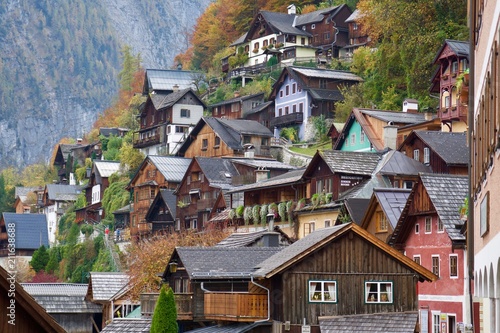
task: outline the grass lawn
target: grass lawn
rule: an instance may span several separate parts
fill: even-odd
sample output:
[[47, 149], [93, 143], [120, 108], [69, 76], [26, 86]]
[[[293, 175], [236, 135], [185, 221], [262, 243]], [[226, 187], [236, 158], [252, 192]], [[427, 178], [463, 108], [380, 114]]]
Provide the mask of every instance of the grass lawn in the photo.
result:
[[308, 148], [302, 148], [295, 146], [293, 146], [289, 147], [289, 150], [298, 153], [311, 156], [314, 156], [317, 150], [322, 150], [331, 149], [331, 144], [330, 140], [325, 142], [309, 146]]

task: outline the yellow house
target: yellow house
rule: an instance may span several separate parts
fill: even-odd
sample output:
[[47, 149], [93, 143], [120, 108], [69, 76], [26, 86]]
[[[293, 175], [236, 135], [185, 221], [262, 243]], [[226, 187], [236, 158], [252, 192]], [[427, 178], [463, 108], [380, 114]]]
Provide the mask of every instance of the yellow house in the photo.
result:
[[342, 204], [338, 203], [330, 203], [328, 204], [320, 205], [315, 207], [311, 205], [305, 207], [296, 211], [297, 215], [297, 221], [294, 227], [294, 232], [297, 238], [300, 239], [306, 236], [316, 230], [328, 227], [334, 226], [339, 215]]

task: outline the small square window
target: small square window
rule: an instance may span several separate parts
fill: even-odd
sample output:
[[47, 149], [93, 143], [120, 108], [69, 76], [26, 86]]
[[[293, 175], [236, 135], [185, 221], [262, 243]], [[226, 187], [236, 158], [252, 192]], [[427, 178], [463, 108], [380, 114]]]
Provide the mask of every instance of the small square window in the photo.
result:
[[428, 234], [432, 232], [432, 218], [430, 217], [425, 217], [425, 233]]
[[311, 233], [315, 230], [315, 222], [304, 223], [304, 236], [305, 236]]
[[365, 282], [365, 303], [393, 303], [392, 286], [392, 282], [377, 282], [372, 281], [368, 282]]
[[337, 302], [337, 288], [336, 281], [309, 281], [309, 302], [328, 302], [333, 303]]
[[325, 226], [324, 224], [325, 228], [332, 226], [331, 225], [331, 220], [325, 220], [324, 222]]
[[181, 109], [181, 118], [190, 118], [190, 110], [188, 109]]
[[413, 261], [418, 264], [420, 265], [421, 263], [421, 259], [420, 255], [414, 255], [413, 257]]

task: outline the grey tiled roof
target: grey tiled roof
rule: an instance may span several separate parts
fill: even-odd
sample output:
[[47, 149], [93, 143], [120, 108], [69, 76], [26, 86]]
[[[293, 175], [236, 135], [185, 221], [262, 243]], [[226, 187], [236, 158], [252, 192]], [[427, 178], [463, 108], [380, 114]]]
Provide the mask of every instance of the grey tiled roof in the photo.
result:
[[104, 333], [119, 333], [128, 332], [132, 333], [141, 332], [150, 332], [151, 322], [151, 318], [114, 318], [112, 322], [107, 325], [101, 332]]
[[378, 172], [384, 175], [417, 175], [421, 172], [429, 173], [432, 172], [431, 168], [423, 164], [418, 161], [407, 156], [399, 151], [392, 150], [385, 154], [380, 166], [377, 172]]
[[82, 187], [78, 185], [74, 185], [52, 184], [47, 184], [46, 186], [49, 200], [62, 201], [75, 201], [82, 190]]
[[401, 215], [402, 211], [405, 206], [411, 191], [410, 189], [388, 188], [382, 189], [374, 189], [374, 193], [379, 203], [387, 218], [391, 224], [394, 229]]
[[456, 40], [446, 39], [445, 41], [437, 53], [433, 61], [433, 64], [437, 62], [446, 46], [447, 44], [450, 48], [457, 56], [469, 58], [469, 42], [465, 41], [460, 41]]
[[414, 333], [417, 325], [418, 316], [418, 312], [386, 312], [388, 313], [366, 314], [330, 317], [331, 318], [319, 317], [320, 329], [322, 333], [338, 333], [371, 332], [398, 333]]
[[3, 217], [6, 225], [11, 223], [15, 224], [15, 244], [17, 249], [34, 250], [38, 249], [41, 246], [49, 247], [48, 232], [46, 216], [43, 214], [20, 214], [3, 212]]
[[20, 198], [24, 198], [23, 200], [25, 199], [28, 194], [37, 190], [39, 190], [39, 188], [37, 187], [26, 187], [16, 186], [15, 189], [15, 198], [20, 197]]
[[153, 163], [160, 173], [164, 176], [167, 181], [172, 182], [181, 182], [187, 169], [191, 162], [191, 159], [187, 158], [170, 156], [162, 156], [148, 155], [147, 158]]
[[105, 178], [110, 177], [112, 174], [120, 171], [120, 162], [114, 161], [107, 161], [97, 160], [93, 162], [95, 167], [98, 170], [100, 175]]
[[335, 79], [349, 81], [361, 82], [364, 80], [358, 76], [351, 72], [338, 70], [334, 70], [318, 69], [306, 67], [295, 67], [291, 67], [291, 69], [305, 76], [309, 77], [322, 78]]
[[186, 270], [191, 279], [203, 279], [210, 278], [212, 279], [234, 277], [244, 277], [248, 278], [253, 271], [255, 266], [276, 253], [281, 251], [282, 247], [234, 247], [230, 248], [226, 247], [177, 247], [176, 251]]
[[320, 229], [295, 242], [295, 243], [285, 248], [271, 257], [257, 265], [256, 266], [257, 270], [254, 272], [254, 276], [263, 277], [270, 273], [281, 266], [304, 253], [313, 246], [326, 239], [335, 233], [348, 225], [349, 224], [342, 224], [337, 226]]
[[264, 97], [264, 93], [258, 93], [256, 94], [248, 95], [236, 97], [216, 103], [209, 105], [209, 107], [213, 107], [222, 105], [231, 104], [235, 102], [242, 102], [249, 99], [263, 99]]
[[228, 192], [230, 193], [243, 192], [249, 190], [253, 190], [261, 188], [265, 188], [290, 184], [297, 182], [301, 179], [305, 169], [301, 168], [303, 169], [292, 170], [285, 173], [281, 175], [264, 180], [252, 184], [242, 185], [244, 186], [239, 186]]
[[176, 216], [176, 197], [174, 194], [174, 190], [162, 189], [160, 191], [163, 200], [167, 206], [170, 212], [175, 219]]
[[460, 231], [460, 227], [465, 223], [460, 218], [460, 207], [464, 204], [464, 200], [468, 194], [468, 176], [461, 176], [445, 174], [421, 174], [420, 177], [425, 188], [436, 210], [439, 217], [443, 223], [448, 234], [452, 240], [465, 240], [465, 236]]
[[352, 221], [358, 225], [360, 225], [362, 219], [368, 207], [368, 205], [370, 201], [370, 199], [364, 198], [349, 198], [344, 201], [345, 208], [346, 208], [348, 212], [351, 217]]
[[390, 122], [404, 124], [414, 124], [426, 121], [424, 113], [412, 113], [396, 111], [380, 110], [358, 109], [361, 113], [369, 115], [372, 117], [379, 119], [386, 122]]
[[379, 163], [382, 157], [379, 153], [343, 151], [335, 150], [325, 150], [320, 152], [319, 152], [333, 173], [339, 173], [361, 175], [371, 175]]
[[90, 279], [88, 292], [92, 292], [91, 296], [93, 301], [109, 301], [117, 293], [127, 286], [129, 281], [129, 277], [126, 273], [116, 272], [90, 272]]
[[211, 185], [220, 184], [232, 184], [232, 177], [239, 175], [237, 170], [229, 159], [216, 158], [204, 157], [195, 157], [195, 158], [203, 173], [205, 177]]
[[446, 162], [449, 165], [467, 165], [469, 161], [469, 149], [467, 146], [467, 137], [466, 133], [447, 132], [435, 131], [416, 131], [413, 133], [418, 137]]
[[[151, 99], [156, 110], [160, 110], [169, 107], [173, 105], [180, 99], [185, 95], [191, 92], [191, 94], [197, 98], [197, 95], [193, 92], [191, 88], [188, 88], [176, 91], [167, 94], [165, 93], [161, 93], [151, 94]], [[204, 105], [203, 101], [198, 100], [200, 104]]]
[[310, 33], [298, 28], [293, 26], [295, 17], [295, 15], [291, 15], [284, 13], [273, 12], [265, 11], [260, 11], [260, 12], [275, 34], [276, 33], [291, 34], [295, 35], [306, 36], [312, 36]]
[[[193, 83], [193, 75], [197, 75], [197, 72], [178, 70], [150, 69], [146, 69], [145, 79], [147, 80], [145, 83], [145, 89], [149, 88], [149, 90], [158, 91], [164, 91], [173, 90], [173, 85], [178, 85], [179, 89], [183, 89], [190, 88], [197, 89]], [[149, 91], [145, 91], [146, 93]]]
[[314, 12], [307, 13], [305, 14], [297, 15], [295, 22], [295, 26], [300, 26], [306, 24], [321, 22], [324, 18], [324, 16], [330, 14], [334, 16], [341, 9], [342, 5], [341, 5], [333, 7], [327, 8], [326, 8], [314, 11]]
[[269, 322], [256, 322], [252, 323], [241, 323], [226, 325], [221, 325], [211, 326], [187, 331], [184, 333], [242, 333], [252, 331], [253, 328], [260, 326], [269, 326], [273, 323]]
[[250, 159], [246, 158], [248, 159], [230, 159], [235, 163], [250, 166], [257, 168], [278, 169], [293, 170], [298, 168], [296, 167], [276, 160], [268, 159], [258, 159], [254, 158]]

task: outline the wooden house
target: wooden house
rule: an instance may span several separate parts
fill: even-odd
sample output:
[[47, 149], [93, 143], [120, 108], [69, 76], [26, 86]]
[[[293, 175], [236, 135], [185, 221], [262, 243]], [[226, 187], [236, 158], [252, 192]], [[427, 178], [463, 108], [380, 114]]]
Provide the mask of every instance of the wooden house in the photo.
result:
[[152, 233], [171, 233], [174, 231], [176, 215], [177, 204], [176, 203], [176, 197], [173, 190], [169, 189], [160, 189], [152, 203], [145, 217], [146, 221], [152, 225]]
[[190, 158], [198, 156], [205, 157], [271, 157], [270, 152], [270, 140], [273, 136], [270, 130], [263, 125], [252, 120], [215, 118], [211, 117], [203, 117], [193, 129], [177, 152], [177, 156], [182, 156]]
[[439, 95], [438, 116], [446, 130], [452, 132], [462, 132], [467, 131], [468, 88], [469, 62], [469, 42], [446, 39], [436, 55], [433, 62], [437, 67], [433, 77], [430, 92]]
[[218, 118], [235, 119], [245, 119], [251, 110], [252, 110], [257, 106], [264, 103], [264, 93], [259, 93], [250, 95], [240, 96], [239, 92], [234, 93], [234, 98], [213, 104], [209, 105], [208, 108], [210, 109], [212, 117]]
[[94, 333], [94, 327], [100, 327], [102, 319], [102, 306], [84, 299], [88, 288], [88, 284], [60, 283], [21, 283], [24, 290], [32, 296], [67, 332], [90, 333]]
[[40, 209], [46, 216], [49, 234], [49, 240], [51, 244], [55, 243], [56, 230], [57, 230], [60, 219], [77, 199], [82, 192], [82, 186], [76, 185], [54, 184], [47, 184], [44, 189], [42, 196], [42, 200], [40, 204]]
[[370, 45], [371, 40], [363, 26], [360, 22], [361, 13], [357, 8], [345, 21], [348, 26], [348, 44], [343, 48], [347, 51], [345, 55], [346, 58], [351, 58], [355, 50], [361, 47]]
[[152, 224], [146, 221], [146, 216], [154, 199], [161, 189], [166, 189], [175, 190], [182, 180], [191, 160], [186, 158], [166, 156], [156, 156], [150, 155], [145, 158], [138, 170], [129, 183], [127, 188], [132, 194], [132, 205], [130, 211], [130, 233], [131, 237], [136, 238], [152, 232]]
[[2, 309], [2, 315], [0, 318], [0, 331], [8, 333], [29, 333], [33, 332], [42, 333], [66, 333], [66, 330], [57, 323], [52, 316], [48, 314], [46, 310], [32, 297], [24, 289], [16, 280], [16, 273], [11, 270], [8, 271], [0, 265], [0, 306]]
[[76, 144], [58, 144], [55, 150], [51, 164], [57, 169], [60, 183], [63, 184], [68, 184], [75, 185], [76, 181], [74, 175], [75, 170], [74, 169], [75, 165], [84, 166], [87, 158], [97, 159], [101, 157], [102, 153], [98, 143], [84, 144], [80, 142]]
[[170, 93], [155, 93], [149, 95], [146, 102], [143, 106], [139, 115], [140, 129], [134, 133], [133, 146], [141, 151], [144, 155], [172, 155], [178, 150], [195, 124], [202, 118], [205, 107], [204, 102], [196, 95], [192, 89], [188, 88], [181, 90], [175, 90]]
[[419, 284], [418, 289], [422, 331], [435, 331], [438, 326], [440, 332], [455, 332], [456, 325], [467, 320], [470, 316], [469, 298], [468, 291], [469, 285], [466, 278], [467, 272], [465, 235], [460, 231], [465, 222], [461, 217], [460, 211], [468, 194], [468, 176], [437, 174], [421, 174], [419, 182], [415, 185], [410, 194], [399, 219], [389, 240], [389, 244], [401, 251], [408, 257], [433, 272], [440, 279], [431, 285], [427, 284]]
[[467, 137], [466, 133], [443, 132], [437, 131], [414, 131], [407, 137], [399, 147], [398, 150], [429, 167], [435, 173], [440, 173], [464, 175], [468, 175], [469, 149], [467, 145]]
[[433, 172], [431, 167], [420, 162], [399, 151], [391, 150], [384, 155], [377, 171], [377, 175], [383, 176], [389, 183], [390, 187], [397, 188], [411, 189], [419, 177], [419, 174], [423, 172], [428, 173]]
[[335, 70], [317, 69], [308, 67], [288, 66], [283, 69], [271, 92], [269, 99], [274, 100], [275, 106], [275, 112], [274, 117], [270, 121], [270, 127], [274, 129], [274, 136], [279, 138], [279, 132], [283, 127], [295, 126], [299, 126], [298, 139], [306, 141], [313, 139], [312, 135], [313, 131], [307, 129], [313, 126], [311, 122], [310, 117], [322, 116], [326, 118], [334, 118], [335, 112], [335, 104], [343, 100], [343, 97], [340, 91], [340, 86], [349, 86], [361, 82], [361, 78], [350, 72]]
[[[177, 197], [176, 222], [175, 230], [185, 230], [189, 229], [202, 230], [208, 219], [210, 213], [213, 209], [220, 192], [232, 188], [232, 178], [238, 175], [238, 171], [229, 159], [199, 157], [195, 157], [191, 161], [175, 193]], [[225, 203], [218, 201], [222, 206], [216, 208], [225, 208]]]
[[109, 186], [109, 177], [113, 174], [120, 172], [120, 162], [114, 161], [95, 160], [91, 169], [89, 181], [85, 189], [85, 194], [87, 206], [79, 209], [74, 210], [76, 214], [75, 223], [88, 223], [93, 224], [98, 223], [107, 216], [102, 206], [102, 199], [105, 191]]
[[271, 130], [270, 124], [270, 120], [274, 117], [274, 101], [269, 101], [258, 105], [253, 108], [246, 113], [245, 119], [255, 121], [260, 123]]
[[43, 189], [39, 187], [24, 187], [16, 186], [14, 196], [15, 194], [15, 199], [14, 206], [16, 214], [31, 213], [35, 213], [37, 210], [37, 191], [41, 191]]
[[102, 323], [97, 323], [102, 329], [116, 318], [125, 317], [139, 306], [139, 302], [134, 300], [127, 295], [129, 288], [129, 278], [128, 274], [120, 272], [90, 272], [88, 288], [84, 299], [102, 306]]
[[417, 109], [409, 109], [405, 112], [354, 108], [349, 116], [333, 149], [347, 151], [359, 151], [380, 152], [388, 148], [393, 149], [397, 149], [398, 131], [399, 127], [418, 124], [429, 120], [424, 113], [417, 113]]
[[[308, 325], [311, 332], [320, 333], [319, 326], [325, 317], [342, 317], [365, 314], [415, 312], [419, 309], [417, 290], [417, 282], [432, 282], [438, 278], [428, 270], [403, 255], [355, 224], [348, 223], [316, 231], [282, 250], [258, 265], [252, 274], [255, 282], [267, 288], [272, 297], [269, 308], [269, 318], [292, 332], [301, 332], [303, 325]], [[416, 315], [411, 318], [411, 325], [416, 329], [418, 324]], [[364, 326], [369, 326], [374, 323], [365, 318]], [[352, 332], [350, 327], [337, 332]]]
[[332, 150], [335, 145], [336, 142], [340, 136], [340, 132], [341, 132], [344, 125], [343, 123], [332, 123], [327, 133], [327, 138], [328, 136], [331, 140], [332, 146]]
[[382, 241], [387, 243], [388, 239], [392, 234], [410, 195], [411, 189], [389, 188], [385, 188], [381, 189], [374, 189], [373, 194], [370, 200], [366, 211], [361, 221], [360, 226]]
[[14, 242], [15, 246], [14, 250], [17, 258], [25, 257], [29, 262], [34, 251], [43, 246], [49, 249], [49, 231], [47, 225], [47, 220], [45, 214], [20, 214], [5, 212], [1, 214], [0, 223], [0, 257], [7, 257], [12, 256], [12, 247], [8, 245]]

